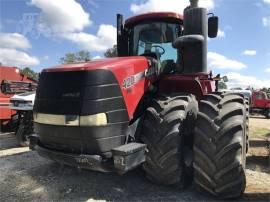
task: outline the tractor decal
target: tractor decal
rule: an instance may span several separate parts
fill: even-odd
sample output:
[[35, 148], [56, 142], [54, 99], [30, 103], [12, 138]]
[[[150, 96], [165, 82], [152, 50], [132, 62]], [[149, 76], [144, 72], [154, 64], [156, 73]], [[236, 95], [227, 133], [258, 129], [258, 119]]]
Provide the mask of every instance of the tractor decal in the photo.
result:
[[145, 72], [143, 71], [144, 72], [140, 72], [134, 75], [130, 76], [125, 79], [124, 80], [122, 85], [125, 89], [129, 88], [133, 86], [137, 83], [143, 78], [145, 77]]

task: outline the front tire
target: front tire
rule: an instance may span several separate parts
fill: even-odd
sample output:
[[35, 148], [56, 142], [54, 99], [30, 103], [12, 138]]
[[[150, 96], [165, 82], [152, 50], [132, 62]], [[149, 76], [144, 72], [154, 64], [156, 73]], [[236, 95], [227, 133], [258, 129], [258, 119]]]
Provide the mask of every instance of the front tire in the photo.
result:
[[221, 198], [236, 198], [241, 196], [245, 190], [246, 182], [245, 172], [246, 156], [246, 104], [243, 96], [239, 94], [221, 93], [223, 94], [211, 94], [207, 95], [200, 101], [198, 117], [195, 129], [194, 140], [194, 160], [193, 164], [194, 170], [194, 182], [197, 187], [213, 194]]
[[183, 161], [183, 147], [184, 131], [193, 131], [194, 125], [188, 124], [184, 122], [194, 123], [197, 114], [198, 104], [193, 95], [177, 95], [173, 96], [159, 96], [158, 98], [154, 99], [152, 104], [146, 111], [142, 126], [142, 133], [140, 138], [147, 146], [148, 151], [146, 154], [146, 162], [142, 165], [145, 171], [148, 179], [155, 183], [166, 185], [170, 185], [177, 184], [182, 185], [183, 181], [184, 166]]
[[25, 133], [26, 133], [25, 127], [24, 124], [20, 124], [18, 127], [18, 128], [15, 135], [19, 146], [24, 147], [25, 147], [29, 146], [29, 142]]
[[266, 112], [266, 118], [269, 119], [270, 119], [270, 110], [269, 108]]
[[29, 138], [28, 138], [33, 132], [33, 120], [32, 111], [28, 111], [24, 112], [20, 112], [19, 117], [19, 124], [17, 129], [15, 133], [16, 138], [19, 146], [20, 146], [24, 147], [29, 146]]

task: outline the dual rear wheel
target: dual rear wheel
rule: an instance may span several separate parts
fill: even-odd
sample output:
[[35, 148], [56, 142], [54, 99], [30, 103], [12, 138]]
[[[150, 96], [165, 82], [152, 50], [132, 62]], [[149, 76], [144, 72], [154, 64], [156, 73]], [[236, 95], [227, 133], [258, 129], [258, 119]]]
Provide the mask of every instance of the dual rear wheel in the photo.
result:
[[146, 111], [142, 128], [141, 141], [147, 144], [148, 152], [147, 150], [146, 161], [143, 166], [147, 177], [155, 183], [167, 185], [183, 184], [187, 169], [188, 162], [193, 162], [193, 166], [190, 167], [188, 173], [193, 173], [193, 181], [195, 186], [212, 194], [221, 198], [234, 198], [242, 195], [245, 188], [246, 134], [248, 130], [247, 121], [248, 121], [245, 98], [240, 94], [220, 93], [206, 95], [199, 103], [199, 109], [195, 96], [186, 94], [165, 96], [158, 96]]
[[[194, 96], [185, 94], [180, 95], [168, 96], [160, 96], [153, 100], [152, 106], [148, 108], [145, 114], [142, 131], [141, 140], [146, 144], [148, 149], [146, 157], [146, 161], [143, 166], [146, 173], [147, 178], [156, 183], [168, 185], [179, 184], [183, 184], [184, 169], [183, 164], [184, 152], [183, 154], [184, 140], [184, 133], [189, 133], [183, 125], [194, 123], [198, 109], [198, 105]], [[190, 126], [192, 129], [194, 126]]]

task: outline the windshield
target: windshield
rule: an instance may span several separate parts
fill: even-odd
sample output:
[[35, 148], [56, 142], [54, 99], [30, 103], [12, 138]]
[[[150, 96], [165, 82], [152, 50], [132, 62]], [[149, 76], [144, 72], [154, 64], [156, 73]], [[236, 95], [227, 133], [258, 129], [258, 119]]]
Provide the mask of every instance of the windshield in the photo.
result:
[[176, 63], [178, 54], [176, 49], [172, 47], [172, 43], [178, 36], [180, 25], [176, 24], [161, 22], [152, 22], [154, 23], [140, 24], [133, 28], [132, 33], [133, 37], [131, 43], [131, 55], [146, 55], [152, 56], [159, 60], [160, 60], [161, 68], [163, 68], [169, 63], [171, 64]]

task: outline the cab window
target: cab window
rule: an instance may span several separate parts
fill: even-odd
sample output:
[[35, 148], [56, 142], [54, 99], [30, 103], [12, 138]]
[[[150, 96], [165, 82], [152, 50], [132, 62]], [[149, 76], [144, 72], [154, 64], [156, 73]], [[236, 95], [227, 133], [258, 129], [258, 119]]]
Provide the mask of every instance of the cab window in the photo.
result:
[[150, 56], [155, 57], [160, 63], [161, 69], [165, 67], [166, 65], [171, 64], [175, 64], [178, 59], [178, 50], [172, 47], [172, 43], [178, 36], [179, 31], [181, 27], [179, 24], [156, 22], [151, 22], [153, 23], [141, 24], [137, 25], [133, 28], [132, 32], [131, 51], [131, 55], [140, 56], [138, 55]]

